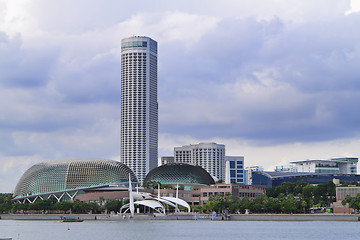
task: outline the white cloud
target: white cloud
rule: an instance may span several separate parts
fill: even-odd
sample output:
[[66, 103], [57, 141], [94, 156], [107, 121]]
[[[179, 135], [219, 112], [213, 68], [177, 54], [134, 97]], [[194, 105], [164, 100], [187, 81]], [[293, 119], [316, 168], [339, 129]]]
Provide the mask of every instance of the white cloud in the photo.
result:
[[350, 10], [349, 10], [344, 14], [347, 15], [351, 15], [349, 14], [360, 12], [360, 1], [358, 0], [351, 0], [351, 6]]

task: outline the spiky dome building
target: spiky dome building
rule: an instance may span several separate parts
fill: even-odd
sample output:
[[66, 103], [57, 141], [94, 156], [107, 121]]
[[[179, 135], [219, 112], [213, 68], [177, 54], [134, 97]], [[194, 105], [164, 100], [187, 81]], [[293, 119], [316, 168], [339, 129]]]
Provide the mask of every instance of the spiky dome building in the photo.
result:
[[209, 173], [199, 166], [192, 165], [183, 163], [172, 163], [168, 164], [162, 165], [150, 171], [147, 175], [144, 181], [144, 186], [148, 185], [152, 183], [170, 184], [193, 185], [210, 185], [215, 183], [214, 180]]
[[130, 174], [132, 182], [137, 182], [137, 178], [131, 169], [122, 163], [112, 160], [79, 158], [81, 159], [62, 159], [43, 162], [34, 165], [24, 173], [17, 184], [14, 193], [14, 200], [34, 201], [38, 198], [45, 198], [54, 197], [59, 201], [63, 198], [67, 198], [71, 200], [81, 191], [88, 189], [92, 189], [111, 185], [128, 184]]

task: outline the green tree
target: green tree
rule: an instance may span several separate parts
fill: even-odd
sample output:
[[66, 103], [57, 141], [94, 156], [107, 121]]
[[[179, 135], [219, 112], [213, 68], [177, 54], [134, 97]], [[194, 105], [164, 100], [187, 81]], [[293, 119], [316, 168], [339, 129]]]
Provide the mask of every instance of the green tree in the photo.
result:
[[55, 209], [63, 211], [69, 211], [72, 207], [73, 204], [71, 202], [65, 201], [60, 201], [62, 202], [57, 202], [55, 205]]
[[278, 198], [277, 198], [270, 197], [265, 199], [264, 208], [266, 212], [271, 213], [280, 213], [281, 211], [281, 203]]
[[294, 212], [297, 208], [296, 206], [297, 202], [293, 195], [291, 194], [289, 194], [286, 199], [281, 202], [281, 208], [283, 212], [288, 213], [294, 213]]
[[120, 209], [122, 205], [122, 202], [119, 200], [108, 200], [105, 204], [106, 211], [108, 212], [112, 212], [112, 211], [116, 213], [119, 212]]

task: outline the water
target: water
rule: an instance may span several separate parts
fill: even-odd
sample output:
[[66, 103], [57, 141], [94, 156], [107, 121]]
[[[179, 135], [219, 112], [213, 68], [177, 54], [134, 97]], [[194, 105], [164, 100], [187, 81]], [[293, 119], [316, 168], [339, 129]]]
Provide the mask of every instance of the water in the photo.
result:
[[152, 221], [131, 220], [127, 221], [85, 221], [81, 223], [62, 223], [55, 221], [30, 221], [8, 220], [0, 220], [0, 238], [11, 237], [14, 239], [29, 240], [46, 240], [97, 239], [111, 239], [132, 240], [155, 239], [159, 240], [164, 239], [170, 240], [187, 239], [204, 239], [208, 240], [217, 239], [242, 239], [246, 240], [259, 239], [273, 240], [284, 239], [298, 240], [303, 239], [309, 240], [314, 239], [339, 240], [356, 239], [360, 239], [360, 222], [333, 222], [329, 221], [323, 222], [282, 222], [278, 221], [274, 222], [268, 221], [189, 221], [164, 221], [160, 220]]

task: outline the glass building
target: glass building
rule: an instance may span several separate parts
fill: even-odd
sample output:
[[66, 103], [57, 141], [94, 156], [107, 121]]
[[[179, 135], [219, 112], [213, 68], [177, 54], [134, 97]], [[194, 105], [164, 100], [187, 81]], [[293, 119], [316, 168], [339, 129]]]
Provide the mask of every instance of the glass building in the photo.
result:
[[244, 157], [242, 156], [225, 156], [225, 183], [229, 184], [231, 183], [244, 184]]
[[122, 40], [121, 47], [121, 147], [120, 156], [121, 162], [130, 167], [134, 172], [141, 183], [149, 171], [157, 166], [158, 159], [158, 113], [157, 90], [157, 42], [148, 37], [140, 36], [133, 36]]
[[273, 187], [281, 185], [284, 182], [290, 182], [295, 183], [299, 181], [303, 181], [310, 184], [325, 184], [330, 181], [334, 181], [334, 179], [338, 180], [341, 182], [360, 182], [360, 175], [352, 174], [340, 174], [322, 173], [300, 172], [271, 172], [266, 171], [262, 172], [252, 172], [252, 185], [264, 185], [268, 188], [269, 187]]
[[144, 181], [144, 185], [148, 185], [154, 183], [168, 184], [197, 185], [206, 185], [215, 184], [214, 180], [209, 173], [199, 166], [189, 165], [191, 164], [177, 163], [173, 163], [171, 164], [166, 164], [158, 167], [149, 172], [146, 177]]
[[65, 199], [73, 200], [76, 195], [87, 189], [92, 189], [109, 186], [110, 185], [126, 185], [129, 181], [129, 174], [130, 174], [132, 182], [137, 182], [137, 178], [130, 168], [120, 162], [112, 160], [96, 159], [60, 159], [51, 161], [43, 162], [34, 165], [25, 172], [17, 183], [13, 196], [15, 200], [27, 200], [31, 203], [39, 198], [41, 199], [53, 197], [59, 201]]

